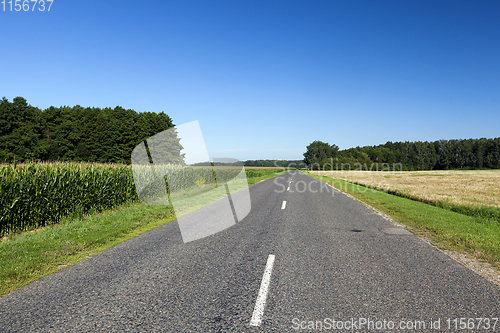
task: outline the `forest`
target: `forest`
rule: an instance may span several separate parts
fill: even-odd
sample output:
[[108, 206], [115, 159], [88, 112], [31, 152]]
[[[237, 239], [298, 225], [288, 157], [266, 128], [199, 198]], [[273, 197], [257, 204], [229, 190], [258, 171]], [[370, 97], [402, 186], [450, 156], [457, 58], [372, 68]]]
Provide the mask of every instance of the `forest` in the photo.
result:
[[0, 163], [36, 161], [76, 161], [122, 163], [130, 164], [131, 154], [134, 147], [145, 139], [151, 136], [174, 126], [170, 117], [163, 112], [158, 113], [150, 112], [138, 112], [118, 106], [114, 108], [104, 108], [73, 106], [50, 107], [43, 110], [32, 106], [22, 97], [15, 97], [11, 103], [7, 98], [3, 97], [0, 103]]
[[[163, 112], [138, 112], [118, 106], [114, 108], [105, 108], [74, 106], [49, 107], [43, 110], [28, 104], [27, 100], [22, 97], [17, 97], [11, 102], [4, 96], [0, 102], [0, 163], [38, 161], [76, 161], [130, 164], [131, 152], [135, 146], [149, 137], [174, 126], [171, 118]], [[500, 138], [490, 138], [407, 142], [387, 142], [381, 145], [358, 147], [341, 150], [335, 145], [316, 140], [307, 146], [303, 161], [265, 160], [247, 160], [244, 165], [250, 167], [290, 167], [303, 167], [306, 163], [310, 168], [327, 170], [341, 168], [343, 164], [356, 170], [361, 165], [366, 168], [381, 169], [388, 165], [392, 166], [399, 164], [402, 170], [488, 169], [500, 169]]]
[[[170, 117], [163, 112], [159, 113], [149, 112], [138, 112], [118, 106], [113, 108], [82, 107], [78, 105], [71, 107], [67, 106], [57, 107], [52, 106], [44, 110], [32, 106], [22, 97], [15, 97], [11, 103], [4, 96], [0, 103], [0, 162], [6, 163], [36, 161], [63, 161], [117, 163], [131, 164], [131, 153], [135, 146], [149, 137], [174, 126]], [[251, 167], [285, 167], [294, 163], [298, 165], [301, 161], [267, 160], [247, 160], [243, 165]]]
[[440, 140], [432, 142], [423, 141], [409, 142], [387, 142], [381, 145], [358, 147], [341, 150], [334, 144], [330, 144], [320, 141], [315, 141], [306, 147], [307, 151], [304, 154], [304, 162], [309, 168], [325, 170], [346, 169], [357, 169], [380, 170], [389, 168], [399, 170], [437, 170], [460, 169], [500, 169], [500, 137], [494, 138]]

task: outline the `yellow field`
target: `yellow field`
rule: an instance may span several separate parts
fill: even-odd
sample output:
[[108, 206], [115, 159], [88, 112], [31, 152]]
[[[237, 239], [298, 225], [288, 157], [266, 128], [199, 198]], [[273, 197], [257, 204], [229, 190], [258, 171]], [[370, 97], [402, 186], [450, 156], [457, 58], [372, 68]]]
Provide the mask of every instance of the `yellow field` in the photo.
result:
[[345, 180], [375, 187], [384, 190], [390, 189], [399, 191], [421, 199], [435, 201], [449, 201], [457, 204], [474, 205], [483, 205], [496, 207], [500, 207], [500, 170], [474, 170], [470, 171], [404, 171], [400, 172], [360, 171], [309, 171], [313, 174], [328, 176], [337, 179]]

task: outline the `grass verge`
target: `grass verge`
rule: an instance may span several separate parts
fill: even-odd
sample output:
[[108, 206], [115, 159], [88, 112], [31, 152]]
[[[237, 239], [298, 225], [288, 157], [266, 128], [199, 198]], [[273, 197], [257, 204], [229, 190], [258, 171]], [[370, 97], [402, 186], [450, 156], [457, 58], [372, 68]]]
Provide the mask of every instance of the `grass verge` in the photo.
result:
[[500, 265], [500, 224], [495, 219], [482, 216], [470, 216], [435, 206], [375, 190], [361, 185], [336, 179], [330, 177], [314, 175], [304, 172], [309, 176], [328, 183], [338, 189], [351, 195], [373, 207], [389, 215], [401, 223], [409, 226], [417, 233], [429, 239], [437, 246], [442, 249], [461, 252], [479, 260], [487, 262], [498, 269]]
[[346, 181], [346, 183], [351, 183], [355, 185], [360, 185], [372, 189], [388, 193], [389, 194], [424, 203], [472, 217], [476, 217], [488, 220], [493, 220], [490, 222], [500, 224], [500, 208], [483, 205], [478, 205], [460, 204], [449, 201], [441, 200], [426, 199], [415, 195], [410, 194], [403, 190], [395, 189], [386, 189], [371, 185], [370, 185], [355, 181]]
[[450, 201], [446, 201], [442, 200], [438, 201], [434, 200], [426, 200], [406, 193], [398, 190], [388, 190], [387, 193], [416, 201], [420, 201], [434, 206], [455, 212], [472, 217], [476, 217], [484, 219], [490, 219], [494, 222], [500, 224], [500, 208], [488, 206], [473, 205], [461, 204], [454, 203]]
[[169, 207], [161, 206], [147, 206], [141, 203], [130, 203], [119, 207], [114, 210], [91, 216], [75, 219], [64, 219], [61, 223], [30, 232], [10, 236], [0, 242], [0, 296], [20, 288], [32, 282], [62, 269], [67, 266], [72, 265], [89, 257], [102, 252], [108, 248], [120, 243], [175, 219], [175, 214]]
[[[134, 202], [97, 214], [84, 216], [79, 218], [64, 218], [61, 223], [47, 226], [41, 229], [7, 236], [0, 241], [0, 296], [7, 294], [41, 278], [88, 258], [122, 242], [174, 220], [176, 217], [172, 207], [145, 205], [141, 203]], [[274, 177], [285, 172], [271, 173], [258, 177], [248, 178], [249, 185]]]

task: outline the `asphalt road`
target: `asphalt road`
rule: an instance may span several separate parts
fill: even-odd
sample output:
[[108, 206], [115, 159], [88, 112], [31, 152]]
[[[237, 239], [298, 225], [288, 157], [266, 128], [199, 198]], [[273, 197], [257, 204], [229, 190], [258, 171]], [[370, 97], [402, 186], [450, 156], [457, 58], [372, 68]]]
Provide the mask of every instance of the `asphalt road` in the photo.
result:
[[[350, 331], [394, 331], [416, 325], [412, 331], [438, 331], [429, 325], [439, 320], [441, 331], [486, 331], [486, 318], [500, 318], [500, 288], [462, 266], [416, 237], [406, 233], [364, 206], [314, 179], [297, 172], [291, 173], [250, 186], [252, 210], [241, 222], [211, 236], [184, 244], [178, 226], [175, 221], [123, 243], [95, 256], [0, 298], [0, 332], [281, 332], [326, 331], [332, 325], [348, 327]], [[265, 304], [260, 303], [262, 315], [256, 326], [251, 325], [261, 287], [269, 256], [274, 256], [273, 270], [267, 270], [268, 283]], [[460, 330], [460, 319], [465, 317], [470, 329]], [[496, 320], [489, 319], [491, 328]], [[500, 322], [494, 330], [500, 332]]]

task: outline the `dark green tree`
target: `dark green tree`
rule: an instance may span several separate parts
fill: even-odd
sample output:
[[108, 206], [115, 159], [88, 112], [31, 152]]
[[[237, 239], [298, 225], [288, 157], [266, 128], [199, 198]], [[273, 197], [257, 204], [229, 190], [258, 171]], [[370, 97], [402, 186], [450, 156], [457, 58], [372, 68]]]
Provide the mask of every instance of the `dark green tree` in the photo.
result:
[[315, 141], [307, 146], [307, 150], [304, 154], [304, 164], [312, 166], [317, 169], [321, 167], [323, 162], [326, 160], [336, 158], [339, 150], [339, 148], [334, 144], [330, 145], [321, 141]]

